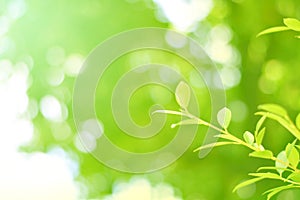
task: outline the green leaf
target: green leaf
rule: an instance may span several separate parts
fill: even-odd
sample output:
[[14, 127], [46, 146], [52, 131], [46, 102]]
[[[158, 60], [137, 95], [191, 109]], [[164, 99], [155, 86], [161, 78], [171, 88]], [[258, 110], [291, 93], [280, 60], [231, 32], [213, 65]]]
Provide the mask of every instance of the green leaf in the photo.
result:
[[258, 109], [267, 111], [274, 114], [284, 117], [287, 117], [288, 115], [286, 110], [282, 107], [276, 104], [262, 104], [264, 105], [260, 105], [259, 104]]
[[194, 150], [194, 152], [197, 151], [209, 148], [220, 146], [235, 144], [240, 144], [236, 142], [215, 142], [217, 143], [213, 143], [202, 146]]
[[229, 126], [231, 119], [231, 111], [227, 108], [225, 107], [223, 108], [218, 112], [217, 117], [218, 122], [222, 128], [227, 129], [228, 125]]
[[[255, 115], [260, 115], [264, 116], [264, 115], [271, 119], [272, 119], [278, 122], [284, 127], [291, 133], [299, 140], [300, 140], [300, 134], [299, 130], [295, 129], [293, 124], [290, 124], [288, 120], [287, 122], [287, 119], [283, 118], [282, 117], [272, 113], [260, 111], [261, 112], [256, 112]], [[288, 119], [288, 116], [287, 117]]]
[[267, 200], [270, 200], [273, 196], [282, 191], [288, 189], [294, 188], [296, 186], [292, 185], [284, 185], [286, 186], [281, 186], [274, 188], [271, 189], [265, 192], [264, 194], [269, 193], [267, 196]]
[[266, 118], [265, 114], [264, 116], [262, 116], [259, 120], [256, 125], [256, 126], [255, 134], [256, 136], [259, 131]]
[[261, 167], [257, 169], [257, 171], [266, 170], [277, 170], [275, 171], [279, 170], [283, 170], [291, 172], [293, 172], [293, 170], [282, 168], [280, 168], [272, 166], [268, 166], [266, 167]]
[[287, 179], [292, 180], [296, 182], [300, 183], [300, 172], [294, 172], [290, 174], [287, 178]]
[[171, 125], [171, 128], [174, 128], [181, 125], [189, 125], [202, 124], [200, 120], [196, 119], [185, 119], [187, 120], [183, 120], [177, 123]]
[[233, 192], [237, 191], [239, 189], [254, 183], [259, 181], [265, 178], [263, 177], [260, 177], [256, 178], [250, 179], [241, 183], [236, 186], [235, 187], [233, 190]]
[[[289, 163], [289, 162], [287, 158], [286, 153], [285, 151], [281, 151], [277, 156], [277, 159], [281, 161], [282, 162], [276, 161], [275, 162], [275, 166], [278, 168], [283, 168], [283, 169], [287, 168], [287, 167]], [[281, 174], [282, 174], [284, 170], [278, 169], [277, 171]]]
[[267, 34], [278, 32], [290, 30], [291, 29], [285, 26], [280, 26], [278, 27], [272, 27], [265, 30], [264, 30], [258, 34], [257, 34], [256, 38], [257, 37]]
[[295, 31], [300, 31], [300, 21], [294, 18], [284, 18], [283, 21], [286, 26], [291, 29]]
[[275, 179], [280, 180], [283, 178], [279, 175], [274, 173], [268, 172], [264, 173], [249, 173], [250, 176], [261, 177], [265, 178], [266, 179]]
[[297, 166], [299, 162], [299, 154], [297, 150], [294, 145], [295, 145], [295, 141], [294, 144], [289, 144], [291, 143], [287, 144], [287, 145], [285, 150], [287, 158], [289, 162], [293, 167], [297, 167]]
[[286, 150], [287, 158], [290, 154], [293, 146], [294, 148], [296, 145], [297, 139], [295, 139], [292, 143], [288, 143], [285, 150]]
[[265, 133], [266, 128], [262, 128], [264, 129], [261, 129], [257, 135], [256, 139], [256, 143], [259, 145], [262, 144], [262, 143]]
[[247, 143], [251, 145], [254, 143], [254, 137], [252, 133], [248, 131], [246, 131], [243, 135], [243, 137], [246, 142]]
[[190, 87], [185, 82], [181, 81], [178, 85], [176, 89], [175, 94], [176, 100], [180, 107], [186, 109], [188, 106], [190, 99]]
[[268, 150], [263, 150], [265, 151], [255, 151], [249, 154], [249, 156], [254, 157], [267, 159], [271, 159], [273, 156], [273, 155], [272, 151]]
[[299, 130], [300, 130], [300, 113], [299, 113], [296, 118], [296, 125]]

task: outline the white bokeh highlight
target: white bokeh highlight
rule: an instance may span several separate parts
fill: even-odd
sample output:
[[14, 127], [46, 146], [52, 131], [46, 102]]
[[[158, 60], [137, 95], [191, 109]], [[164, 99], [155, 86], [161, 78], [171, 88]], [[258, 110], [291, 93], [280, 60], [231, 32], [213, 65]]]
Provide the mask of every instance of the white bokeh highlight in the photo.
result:
[[118, 182], [114, 185], [112, 194], [108, 196], [105, 197], [104, 200], [142, 200], [140, 199], [147, 200], [180, 200], [183, 198], [176, 196], [173, 187], [170, 185], [165, 183], [161, 183], [154, 186], [146, 179], [141, 177], [134, 177], [128, 182]]
[[40, 104], [40, 109], [43, 116], [47, 119], [51, 121], [58, 122], [64, 121], [67, 117], [68, 115], [68, 111], [65, 105], [66, 104], [61, 103], [58, 99], [53, 96], [49, 95], [42, 97]]
[[[213, 2], [210, 0], [188, 0], [190, 1], [184, 0], [154, 0], [154, 1], [162, 11], [162, 13], [160, 10], [160, 15], [163, 14], [169, 20], [176, 30], [186, 32], [188, 32], [194, 29], [197, 25], [197, 23], [207, 17], [213, 6]], [[163, 17], [159, 17], [159, 21], [161, 18]]]
[[[31, 120], [35, 118], [39, 111], [39, 102], [35, 99], [28, 99], [27, 91], [31, 83], [30, 71], [34, 64], [33, 59], [29, 56], [24, 55], [16, 63], [2, 56], [8, 52], [14, 51], [16, 47], [14, 41], [7, 35], [13, 23], [21, 17], [26, 14], [27, 7], [25, 0], [12, 0], [4, 4], [3, 12], [0, 16], [0, 111], [0, 120], [1, 124], [0, 129], [0, 154], [1, 158], [0, 173], [0, 199], [22, 200], [26, 199], [35, 200], [50, 200], [54, 199], [59, 200], [73, 200], [78, 199], [79, 193], [77, 186], [74, 179], [78, 172], [78, 164], [63, 150], [52, 150], [47, 153], [38, 152], [29, 154], [20, 152], [19, 148], [37, 139], [35, 133], [38, 132]], [[43, 108], [44, 114], [52, 119], [62, 119], [67, 109], [62, 107], [62, 103], [55, 107], [61, 107], [51, 114], [48, 114], [52, 112]]]

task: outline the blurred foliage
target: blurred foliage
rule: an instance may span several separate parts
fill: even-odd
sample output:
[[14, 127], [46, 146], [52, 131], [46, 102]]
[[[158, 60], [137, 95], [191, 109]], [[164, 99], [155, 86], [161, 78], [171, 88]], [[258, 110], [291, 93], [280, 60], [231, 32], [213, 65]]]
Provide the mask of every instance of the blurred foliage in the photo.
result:
[[[65, 0], [61, 1], [57, 0], [48, 1], [26, 0], [27, 9], [26, 14], [14, 22], [8, 34], [13, 45], [0, 56], [15, 62], [30, 57], [34, 63], [30, 73], [30, 87], [28, 91], [29, 97], [37, 102], [47, 95], [53, 95], [68, 108], [68, 116], [64, 122], [52, 122], [48, 120], [40, 113], [33, 119], [35, 126], [35, 135], [32, 143], [21, 149], [29, 152], [36, 151], [47, 152], [53, 145], [58, 145], [71, 154], [80, 164], [80, 172], [77, 180], [83, 184], [81, 193], [89, 198], [100, 198], [112, 192], [112, 186], [115, 180], [128, 180], [133, 175], [115, 171], [104, 166], [90, 155], [79, 151], [74, 144], [73, 137], [76, 131], [72, 117], [72, 92], [75, 76], [66, 74], [61, 84], [52, 84], [49, 80], [51, 73], [59, 72], [63, 67], [65, 60], [71, 56], [85, 57], [101, 42], [113, 35], [126, 30], [143, 27], [173, 27], [169, 22], [160, 22], [156, 17], [159, 8], [149, 0], [126, 1], [122, 0]], [[257, 34], [264, 29], [281, 24], [283, 18], [289, 17], [300, 18], [300, 2], [296, 0], [270, 0], [262, 1], [238, 0], [215, 0], [213, 9], [205, 20], [201, 21], [195, 29], [187, 34], [204, 46], [210, 38], [209, 33], [216, 25], [224, 25], [231, 30], [232, 38], [229, 43], [235, 48], [240, 56], [240, 63], [235, 66], [240, 71], [241, 77], [239, 84], [229, 88], [227, 94], [228, 107], [232, 110], [234, 116], [244, 115], [244, 117], [232, 122], [231, 129], [242, 135], [244, 130], [254, 129], [257, 118], [250, 114], [256, 111], [257, 105], [270, 102], [282, 105], [294, 116], [300, 111], [300, 73], [299, 64], [300, 60], [299, 41], [293, 37], [293, 33], [285, 32], [256, 38]], [[154, 184], [163, 180], [177, 188], [176, 192], [184, 199], [234, 200], [240, 198], [236, 193], [232, 193], [232, 188], [241, 180], [247, 178], [246, 174], [269, 162], [258, 160], [254, 162], [246, 156], [249, 151], [235, 147], [225, 147], [221, 149], [215, 149], [203, 160], [199, 160], [198, 155], [191, 152], [202, 142], [206, 128], [200, 128], [197, 136], [188, 151], [177, 161], [170, 166], [160, 171], [144, 175]], [[267, 121], [268, 132], [274, 134], [267, 134], [265, 146], [279, 152], [287, 142], [291, 142], [292, 137], [282, 128], [278, 124]], [[137, 101], [131, 104], [130, 109], [135, 120], [140, 124], [147, 123], [146, 114], [153, 101], [150, 96], [136, 95]], [[52, 67], [48, 57], [49, 50], [56, 47], [63, 49], [63, 61]], [[207, 94], [203, 91], [198, 91], [201, 107], [201, 113], [205, 118], [209, 117]], [[248, 199], [262, 199], [261, 193], [277, 182], [268, 181], [262, 184], [258, 183], [255, 193]], [[160, 146], [172, 136], [172, 130], [168, 128], [173, 118], [161, 134], [167, 136], [162, 140], [155, 140], [154, 146]], [[71, 133], [69, 137], [57, 139], [54, 134], [70, 129]], [[106, 91], [99, 91], [99, 95], [109, 91], [113, 86], [108, 83], [114, 80], [108, 73]], [[0, 14], [4, 13], [4, 8], [11, 1], [5, 0], [0, 0]], [[168, 107], [176, 109], [175, 99], [171, 97], [171, 101], [165, 104]], [[122, 145], [127, 148], [131, 148], [131, 143], [126, 143], [126, 138], [120, 138]], [[153, 53], [152, 55], [159, 61], [166, 60]], [[113, 123], [105, 122], [105, 127], [112, 127]], [[217, 63], [218, 67], [222, 69], [222, 63]], [[126, 59], [117, 62], [127, 63]], [[145, 89], [145, 95], [151, 89]], [[300, 197], [298, 191], [293, 194]], [[142, 144], [137, 150], [141, 150]], [[119, 137], [113, 138], [117, 141]], [[174, 62], [181, 62], [175, 59]]]

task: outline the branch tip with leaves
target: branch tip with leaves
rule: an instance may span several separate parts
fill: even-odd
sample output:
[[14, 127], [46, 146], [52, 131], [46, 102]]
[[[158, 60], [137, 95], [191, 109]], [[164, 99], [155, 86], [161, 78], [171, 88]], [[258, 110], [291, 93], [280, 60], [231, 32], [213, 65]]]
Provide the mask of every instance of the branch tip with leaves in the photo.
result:
[[[298, 19], [292, 18], [284, 18], [283, 20], [284, 26], [280, 26], [274, 27], [269, 28], [262, 31], [258, 34], [257, 33], [257, 37], [259, 37], [263, 35], [273, 33], [285, 31], [293, 31], [300, 32], [300, 21]], [[296, 38], [300, 38], [300, 36], [295, 36]]]
[[[166, 110], [158, 110], [153, 113], [160, 113], [183, 116], [186, 118], [179, 122], [172, 124], [171, 128], [183, 125], [204, 125], [221, 133], [215, 136], [216, 137], [222, 140], [217, 142], [201, 146], [195, 149], [194, 152], [209, 148], [227, 145], [238, 145], [246, 147], [252, 151], [248, 155], [252, 157], [270, 160], [274, 162], [274, 166], [266, 166], [258, 168], [256, 172], [248, 174], [254, 177], [237, 185], [233, 190], [234, 192], [241, 188], [265, 179], [282, 180], [282, 186], [272, 188], [265, 192], [268, 200], [281, 191], [294, 188], [300, 188], [300, 170], [297, 168], [299, 163], [299, 153], [300, 145], [297, 145], [298, 140], [300, 140], [300, 112], [294, 122], [290, 119], [287, 111], [281, 106], [274, 104], [265, 104], [258, 106], [258, 111], [255, 115], [261, 116], [256, 125], [254, 132], [245, 131], [241, 139], [228, 131], [232, 115], [231, 111], [226, 107], [223, 108], [218, 112], [216, 117], [220, 127], [216, 126], [205, 120], [191, 114], [188, 110], [191, 92], [190, 88], [186, 82], [180, 82], [177, 87], [175, 93], [176, 101], [180, 107], [180, 111]], [[289, 131], [296, 139], [291, 143], [288, 143], [283, 151], [282, 151], [275, 157], [273, 152], [263, 146], [263, 140], [266, 133], [266, 129], [263, 125], [267, 119], [275, 120]], [[284, 20], [284, 22], [288, 29], [300, 31], [300, 22], [288, 18]]]

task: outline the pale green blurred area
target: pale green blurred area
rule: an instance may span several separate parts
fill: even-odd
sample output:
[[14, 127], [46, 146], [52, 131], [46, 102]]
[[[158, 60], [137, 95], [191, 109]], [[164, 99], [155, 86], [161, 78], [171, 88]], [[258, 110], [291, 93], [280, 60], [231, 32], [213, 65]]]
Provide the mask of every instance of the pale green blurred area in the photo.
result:
[[[285, 107], [294, 118], [300, 110], [300, 50], [300, 40], [294, 39], [294, 32], [283, 32], [256, 38], [256, 34], [268, 27], [281, 25], [284, 17], [300, 18], [300, 2], [296, 0], [272, 0], [262, 1], [238, 0], [216, 0], [212, 2], [208, 0], [155, 1], [145, 0], [65, 0], [61, 1], [15, 0], [0, 0], [0, 132], [2, 140], [0, 146], [3, 161], [0, 167], [0, 183], [3, 199], [9, 199], [9, 194], [14, 195], [20, 191], [30, 191], [37, 195], [27, 199], [46, 199], [43, 195], [50, 191], [56, 191], [57, 196], [48, 196], [49, 199], [111, 199], [132, 198], [131, 194], [142, 195], [145, 200], [151, 195], [158, 199], [166, 198], [196, 200], [213, 200], [264, 199], [262, 192], [281, 183], [274, 181], [265, 181], [232, 194], [233, 187], [241, 181], [250, 178], [247, 174], [256, 170], [260, 166], [273, 164], [269, 162], [248, 157], [249, 151], [241, 147], [231, 146], [216, 148], [207, 156], [201, 160], [192, 150], [201, 145], [207, 129], [200, 126], [197, 136], [188, 151], [177, 161], [165, 169], [153, 173], [138, 175], [118, 172], [103, 165], [82, 149], [76, 138], [77, 133], [72, 117], [72, 92], [78, 70], [86, 57], [97, 45], [113, 35], [132, 28], [151, 27], [162, 27], [177, 30], [193, 38], [202, 45], [219, 69], [227, 93], [227, 104], [233, 113], [233, 121], [229, 130], [241, 137], [244, 130], [253, 130], [257, 119], [253, 114], [260, 103], [278, 103]], [[110, 101], [105, 98], [111, 94], [114, 84], [124, 71], [119, 66], [137, 65], [149, 62], [162, 63], [179, 69], [193, 88], [199, 101], [201, 117], [210, 119], [210, 103], [209, 94], [198, 74], [190, 73], [188, 64], [175, 56], [157, 51], [145, 50], [127, 55], [113, 63], [113, 70], [108, 71], [101, 81], [107, 87], [98, 89], [96, 93], [97, 102]], [[114, 133], [108, 136], [121, 147], [135, 152], [146, 152], [164, 146], [177, 132], [169, 126], [180, 118], [168, 117], [168, 121], [160, 134], [147, 143], [129, 140], [117, 127], [112, 117], [110, 107], [96, 114], [103, 120], [105, 134]], [[144, 125], [149, 123], [149, 110], [153, 104], [159, 103], [169, 109], [179, 109], [171, 92], [157, 86], [148, 86], [133, 95], [129, 107], [133, 119], [137, 124]], [[268, 121], [265, 147], [272, 149], [277, 154], [293, 137], [276, 123]], [[288, 191], [279, 194], [275, 199], [299, 199], [300, 191]], [[51, 183], [42, 185], [43, 180]], [[157, 194], [166, 194], [165, 198]], [[41, 155], [36, 152], [48, 153]]]

